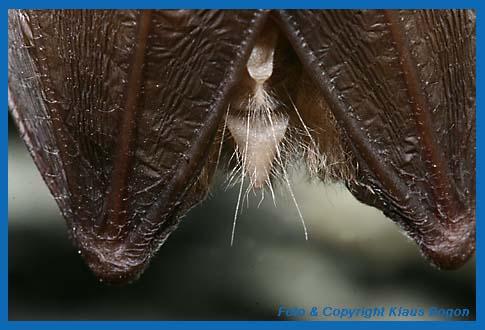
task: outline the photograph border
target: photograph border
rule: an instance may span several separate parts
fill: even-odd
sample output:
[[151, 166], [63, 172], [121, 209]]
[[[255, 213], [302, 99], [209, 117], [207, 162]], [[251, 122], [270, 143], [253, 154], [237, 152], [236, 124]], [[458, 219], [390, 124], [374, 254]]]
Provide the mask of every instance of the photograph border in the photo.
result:
[[[0, 275], [1, 285], [0, 292], [1, 296], [0, 305], [1, 310], [0, 329], [55, 329], [59, 328], [120, 329], [160, 328], [183, 329], [190, 327], [201, 329], [217, 329], [254, 327], [267, 329], [276, 328], [312, 328], [316, 327], [377, 329], [400, 328], [437, 328], [442, 329], [485, 328], [483, 320], [483, 283], [477, 279], [483, 277], [483, 260], [478, 252], [483, 232], [479, 226], [480, 221], [477, 221], [476, 266], [476, 321], [412, 321], [408, 322], [394, 321], [352, 321], [348, 322], [328, 321], [324, 323], [309, 321], [296, 322], [292, 321], [183, 321], [36, 321], [8, 321], [8, 155], [8, 105], [6, 111], [0, 122], [4, 138], [1, 142], [2, 154], [1, 171], [5, 176], [0, 189], [3, 202], [1, 206], [5, 218], [0, 230], [2, 247], [0, 256], [1, 268]], [[483, 48], [481, 40], [482, 32], [481, 14], [483, 10], [479, 0], [471, 1], [462, 0], [446, 1], [429, 0], [387, 1], [330, 0], [312, 1], [303, 0], [293, 1], [259, 1], [249, 0], [231, 3], [227, 1], [206, 0], [202, 1], [168, 1], [160, 2], [140, 0], [134, 1], [105, 1], [101, 0], [65, 1], [14, 1], [4, 0], [0, 5], [2, 9], [2, 25], [4, 29], [1, 35], [1, 42], [3, 46], [2, 61], [5, 65], [2, 69], [2, 86], [0, 90], [7, 106], [8, 64], [8, 9], [90, 8], [95, 9], [118, 8], [123, 9], [134, 8], [138, 9], [147, 8], [173, 9], [218, 8], [231, 9], [272, 8], [353, 9], [363, 8], [370, 9], [454, 9], [476, 9], [477, 21], [476, 87], [477, 85], [476, 148], [477, 155], [476, 182], [481, 182], [482, 174], [480, 169], [481, 159], [481, 143], [484, 132], [480, 130], [483, 114], [478, 109], [480, 104], [481, 86], [480, 81], [483, 76], [483, 69], [479, 59], [482, 58]], [[480, 200], [483, 193], [482, 185], [476, 184], [477, 199], [476, 216], [478, 220], [482, 211]]]

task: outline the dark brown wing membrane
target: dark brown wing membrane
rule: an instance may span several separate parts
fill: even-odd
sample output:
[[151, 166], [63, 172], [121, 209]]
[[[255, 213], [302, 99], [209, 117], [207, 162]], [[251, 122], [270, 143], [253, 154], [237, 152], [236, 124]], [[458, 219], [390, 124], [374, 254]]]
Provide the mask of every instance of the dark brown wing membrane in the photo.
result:
[[146, 266], [150, 258], [177, 225], [179, 216], [203, 198], [207, 190], [207, 183], [198, 179], [223, 113], [222, 107], [249, 54], [253, 41], [265, 18], [264, 12], [250, 11], [13, 11], [9, 11], [9, 100], [13, 115], [36, 163], [68, 222], [71, 234], [85, 259], [98, 277], [111, 281], [126, 281], [137, 277]]
[[425, 255], [441, 268], [455, 268], [463, 264], [475, 251], [475, 15], [473, 11], [448, 10], [444, 11], [282, 11], [278, 13], [283, 28], [305, 66], [320, 88], [339, 124], [345, 132], [359, 165], [359, 176], [357, 182], [348, 182], [349, 187], [355, 196], [363, 202], [377, 207], [399, 224], [419, 245]]

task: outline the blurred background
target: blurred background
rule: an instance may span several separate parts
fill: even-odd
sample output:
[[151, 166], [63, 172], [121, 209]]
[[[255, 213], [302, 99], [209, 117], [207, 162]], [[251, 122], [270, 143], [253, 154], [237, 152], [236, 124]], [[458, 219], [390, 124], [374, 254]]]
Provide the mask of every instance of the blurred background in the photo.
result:
[[432, 267], [422, 258], [416, 245], [403, 235], [394, 224], [377, 210], [359, 203], [343, 186], [325, 186], [321, 183], [311, 182], [302, 173], [292, 173], [292, 184], [309, 231], [309, 241], [305, 240], [298, 214], [283, 185], [278, 191], [275, 208], [269, 195], [258, 209], [259, 196], [253, 196], [238, 219], [234, 245], [230, 246], [231, 230], [238, 189], [225, 190], [224, 174], [220, 174], [209, 198], [186, 216], [152, 261], [150, 266], [137, 282], [124, 286], [108, 286], [95, 278], [69, 241], [65, 223], [17, 132], [14, 124], [9, 122], [8, 180], [9, 204], [9, 320], [275, 320], [279, 306], [293, 307], [332, 306], [337, 308], [384, 307], [399, 306], [410, 308], [467, 308], [471, 310], [470, 320], [475, 319], [475, 259], [456, 271], [440, 271]]

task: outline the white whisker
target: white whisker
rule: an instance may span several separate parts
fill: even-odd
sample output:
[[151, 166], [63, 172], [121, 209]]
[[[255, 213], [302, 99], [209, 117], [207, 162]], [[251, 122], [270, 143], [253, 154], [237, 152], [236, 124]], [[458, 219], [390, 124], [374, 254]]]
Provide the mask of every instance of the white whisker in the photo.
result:
[[235, 231], [238, 213], [240, 204], [242, 191], [244, 183], [245, 173], [244, 169], [247, 158], [248, 143], [249, 137], [249, 122], [250, 118], [248, 115], [247, 125], [246, 140], [246, 144], [244, 152], [243, 160], [241, 184], [240, 186], [236, 208], [234, 215], [234, 217], [231, 235], [231, 241], [230, 245], [233, 246]]
[[261, 205], [264, 199], [264, 189], [261, 189], [261, 198], [259, 202], [257, 207], [259, 208]]
[[[306, 225], [302, 214], [300, 209], [293, 192], [289, 179], [287, 172], [284, 166], [282, 169], [287, 186], [298, 213], [300, 219], [304, 230], [304, 235], [306, 240], [308, 240], [308, 233]], [[271, 116], [268, 117], [268, 118], [271, 124], [273, 135], [276, 144], [276, 134], [274, 130], [274, 126], [272, 122]], [[281, 154], [278, 145], [277, 145], [276, 149], [277, 155], [277, 159], [280, 159], [280, 163], [282, 163], [281, 158]]]
[[226, 112], [225, 117], [223, 129], [221, 137], [221, 141], [219, 147], [218, 153], [217, 160], [215, 168], [217, 169], [219, 164], [222, 151], [223, 143], [225, 138], [225, 134], [227, 123], [227, 119], [230, 108], [230, 105], [229, 105]]
[[272, 184], [271, 179], [268, 177], [266, 181], [264, 182], [266, 182], [269, 189], [271, 193], [272, 198], [274, 206], [276, 207], [277, 206], [276, 204], [276, 200]]

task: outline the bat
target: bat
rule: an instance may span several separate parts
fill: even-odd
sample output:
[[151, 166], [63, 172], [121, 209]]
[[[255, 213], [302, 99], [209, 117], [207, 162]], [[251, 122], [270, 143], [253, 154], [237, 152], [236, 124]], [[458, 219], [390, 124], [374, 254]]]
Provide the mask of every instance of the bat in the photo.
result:
[[426, 259], [441, 269], [456, 269], [465, 263], [475, 252], [475, 102], [475, 12], [471, 10], [176, 10], [9, 10], [9, 108], [30, 153], [67, 222], [70, 236], [87, 264], [100, 279], [116, 284], [137, 280], [159, 248], [178, 225], [180, 218], [206, 197], [217, 167], [228, 171], [231, 183], [240, 185], [232, 236], [246, 181], [248, 189], [273, 192], [273, 184], [280, 181], [292, 193], [286, 170], [299, 161], [305, 163], [309, 174], [326, 182], [343, 182], [358, 200], [379, 209], [417, 243]]

